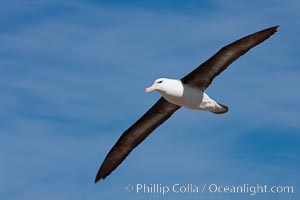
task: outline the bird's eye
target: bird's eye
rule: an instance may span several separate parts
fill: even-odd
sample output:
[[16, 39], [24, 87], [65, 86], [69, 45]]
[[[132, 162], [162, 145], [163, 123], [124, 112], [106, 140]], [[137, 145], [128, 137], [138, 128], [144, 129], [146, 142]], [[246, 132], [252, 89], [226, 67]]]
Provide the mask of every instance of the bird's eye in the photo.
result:
[[162, 81], [158, 81], [157, 83], [162, 83], [164, 81], [160, 80]]

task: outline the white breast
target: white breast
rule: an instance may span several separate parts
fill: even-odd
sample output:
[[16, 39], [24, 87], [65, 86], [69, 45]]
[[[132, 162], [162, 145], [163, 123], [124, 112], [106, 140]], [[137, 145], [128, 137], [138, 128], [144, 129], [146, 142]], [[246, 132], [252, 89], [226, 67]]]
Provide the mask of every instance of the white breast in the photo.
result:
[[183, 85], [181, 81], [177, 80], [170, 80], [164, 89], [165, 90], [159, 91], [161, 95], [162, 96], [168, 101], [177, 105], [189, 108], [189, 109], [198, 110], [210, 110], [210, 107], [215, 104], [215, 101], [211, 99], [210, 98], [207, 94], [200, 90], [196, 88], [193, 88], [187, 85]]

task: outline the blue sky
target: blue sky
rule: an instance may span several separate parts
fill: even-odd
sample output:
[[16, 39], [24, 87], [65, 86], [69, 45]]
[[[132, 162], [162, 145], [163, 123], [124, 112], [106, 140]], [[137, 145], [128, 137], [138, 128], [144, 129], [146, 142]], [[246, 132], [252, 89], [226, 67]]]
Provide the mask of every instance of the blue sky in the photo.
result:
[[[31, 200], [42, 199], [148, 199], [299, 199], [300, 134], [299, 51], [299, 2], [295, 0], [287, 1], [254, 1], [244, 2], [231, 0], [225, 1], [121, 1], [82, 1], [34, 0], [22, 1], [13, 0], [0, 2], [0, 162], [0, 198], [8, 200], [17, 199]], [[212, 97], [230, 108], [228, 114], [220, 115], [181, 109], [146, 140], [105, 180], [93, 185], [94, 177], [104, 157], [125, 129], [138, 119], [159, 97], [158, 93], [144, 94], [144, 88], [160, 77], [181, 78], [223, 46], [243, 36], [277, 24], [281, 25], [278, 33], [234, 63], [216, 79], [207, 92]], [[134, 185], [138, 183], [158, 183], [166, 185], [192, 183], [200, 185], [213, 183], [227, 185], [251, 184], [290, 185], [294, 186], [294, 194], [263, 194], [252, 196], [240, 194], [171, 194], [164, 196], [157, 194], [140, 194], [124, 192], [124, 187], [128, 184]]]

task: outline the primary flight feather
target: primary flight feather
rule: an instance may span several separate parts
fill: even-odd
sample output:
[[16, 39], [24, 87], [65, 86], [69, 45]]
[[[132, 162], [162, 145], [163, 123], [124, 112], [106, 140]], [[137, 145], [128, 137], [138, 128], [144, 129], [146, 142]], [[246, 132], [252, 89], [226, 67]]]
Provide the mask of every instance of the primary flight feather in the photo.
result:
[[253, 47], [259, 44], [268, 38], [277, 31], [279, 26], [275, 26], [252, 34], [238, 40], [222, 48], [214, 55], [186, 76], [179, 80], [164, 78], [156, 79], [151, 87], [146, 88], [146, 92], [158, 91], [162, 97], [137, 121], [129, 128], [125, 131], [107, 155], [99, 169], [95, 179], [95, 183], [102, 179], [105, 179], [114, 169], [118, 167], [134, 148], [140, 144], [149, 134], [165, 121], [177, 110], [181, 107], [184, 107], [195, 110], [200, 110], [209, 111], [217, 114], [221, 114], [228, 111], [228, 107], [219, 103], [208, 96], [204, 91], [212, 82], [214, 78], [230, 65], [231, 63], [244, 54]]

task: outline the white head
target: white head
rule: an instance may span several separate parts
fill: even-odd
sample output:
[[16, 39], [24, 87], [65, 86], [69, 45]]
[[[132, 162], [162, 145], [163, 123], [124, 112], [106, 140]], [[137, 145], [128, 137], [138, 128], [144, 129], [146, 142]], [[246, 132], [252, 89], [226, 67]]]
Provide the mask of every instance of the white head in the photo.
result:
[[162, 78], [158, 78], [160, 79], [156, 79], [153, 84], [153, 85], [145, 89], [146, 94], [147, 93], [155, 90], [159, 92], [163, 92], [167, 90], [169, 85], [172, 80], [173, 79]]

